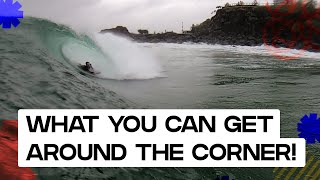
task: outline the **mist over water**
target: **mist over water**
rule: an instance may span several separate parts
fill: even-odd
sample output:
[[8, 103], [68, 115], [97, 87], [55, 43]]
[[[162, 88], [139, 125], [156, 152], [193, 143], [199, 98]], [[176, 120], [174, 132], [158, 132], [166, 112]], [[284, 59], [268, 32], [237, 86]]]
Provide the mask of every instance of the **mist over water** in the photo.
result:
[[94, 34], [94, 40], [101, 49], [103, 53], [107, 55], [111, 60], [114, 66], [115, 70], [116, 77], [119, 79], [150, 79], [162, 76], [162, 69], [160, 64], [154, 55], [144, 48], [139, 47], [136, 43], [134, 43], [127, 39], [110, 34]]

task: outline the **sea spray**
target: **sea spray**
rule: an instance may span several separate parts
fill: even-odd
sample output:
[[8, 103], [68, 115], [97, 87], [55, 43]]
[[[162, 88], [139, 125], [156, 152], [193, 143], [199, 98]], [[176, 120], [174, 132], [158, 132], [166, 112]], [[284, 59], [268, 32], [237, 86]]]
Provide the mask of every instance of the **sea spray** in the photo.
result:
[[109, 33], [103, 34], [95, 33], [92, 38], [100, 48], [105, 55], [109, 57], [113, 64], [116, 71], [116, 76], [120, 79], [149, 79], [153, 78], [160, 77], [162, 69], [157, 59], [150, 53], [144, 49], [143, 49], [136, 44], [125, 38], [119, 37]]
[[101, 72], [98, 76], [102, 78], [122, 80], [141, 79], [150, 79], [162, 76], [161, 75], [161, 67], [154, 56], [146, 50], [140, 47], [135, 43], [127, 39], [110, 34], [91, 33], [87, 33], [89, 37], [94, 43], [89, 43], [83, 40], [77, 39], [69, 39], [62, 47], [62, 52], [65, 58], [75, 65], [83, 64], [87, 61], [91, 63], [96, 71]]

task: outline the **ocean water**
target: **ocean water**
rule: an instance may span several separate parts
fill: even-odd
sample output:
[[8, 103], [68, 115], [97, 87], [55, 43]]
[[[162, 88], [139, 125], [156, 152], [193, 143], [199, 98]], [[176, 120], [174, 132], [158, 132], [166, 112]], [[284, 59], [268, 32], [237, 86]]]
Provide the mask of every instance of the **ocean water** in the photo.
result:
[[[129, 40], [108, 34], [88, 33], [80, 33], [68, 27], [45, 20], [33, 18], [25, 18], [17, 29], [7, 30], [0, 29], [0, 119], [17, 119], [17, 110], [27, 108], [55, 108], [104, 109], [135, 108], [228, 109], [281, 109], [281, 137], [297, 137], [296, 126], [302, 116], [312, 112], [319, 113], [320, 101], [320, 54], [308, 52], [300, 53], [293, 49], [285, 55], [299, 54], [299, 59], [288, 61], [283, 61], [276, 58], [265, 46], [257, 47], [226, 46], [199, 44], [150, 44], [146, 43], [138, 44], [134, 43]], [[228, 175], [240, 179], [274, 179], [272, 168], [45, 168], [35, 169], [39, 179], [176, 179], [214, 179], [218, 175]], [[90, 61], [95, 69], [101, 73], [96, 76], [92, 76], [81, 71], [77, 65]], [[308, 151], [315, 156], [320, 156], [318, 145], [308, 146]]]

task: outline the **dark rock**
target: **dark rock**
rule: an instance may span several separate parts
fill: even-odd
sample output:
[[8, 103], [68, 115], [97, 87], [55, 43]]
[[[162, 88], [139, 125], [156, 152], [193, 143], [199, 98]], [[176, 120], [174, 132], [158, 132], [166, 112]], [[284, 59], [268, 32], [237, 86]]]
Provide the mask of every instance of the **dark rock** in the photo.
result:
[[167, 43], [178, 43], [189, 42], [193, 41], [194, 36], [190, 34], [180, 34], [172, 32], [165, 32], [167, 33], [151, 34], [146, 35], [144, 34], [132, 34], [132, 38], [137, 41], [140, 42], [158, 43], [162, 42]]
[[112, 33], [118, 35], [131, 37], [131, 35], [127, 28], [122, 26], [118, 26], [115, 28], [109, 29], [105, 29], [100, 32], [103, 33]]

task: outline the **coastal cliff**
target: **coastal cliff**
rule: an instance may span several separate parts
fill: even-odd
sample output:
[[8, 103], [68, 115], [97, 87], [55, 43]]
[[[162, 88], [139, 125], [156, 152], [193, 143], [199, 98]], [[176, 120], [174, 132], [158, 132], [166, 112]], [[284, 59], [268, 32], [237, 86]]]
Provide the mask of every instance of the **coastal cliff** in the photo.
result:
[[[320, 20], [319, 9], [311, 8], [303, 6], [294, 6], [294, 8], [287, 6], [276, 7], [274, 6], [238, 6], [224, 7], [218, 10], [213, 17], [196, 26], [192, 27], [191, 31], [185, 34], [180, 34], [172, 32], [153, 34], [134, 34], [130, 33], [130, 38], [139, 42], [146, 42], [157, 43], [161, 42], [170, 43], [179, 43], [188, 42], [213, 44], [232, 45], [240, 45], [253, 46], [265, 44], [281, 47], [295, 48], [316, 51], [320, 51], [320, 38], [319, 34], [320, 28]], [[124, 34], [123, 35], [128, 36], [128, 34]]]
[[218, 10], [215, 16], [207, 20], [199, 25], [194, 27], [191, 32], [196, 37], [194, 42], [203, 42], [212, 44], [216, 43], [226, 45], [224, 44], [237, 45], [259, 45], [263, 43], [262, 35], [266, 23], [270, 20], [271, 16], [267, 9], [263, 7], [257, 6], [240, 6], [238, 7], [227, 7]]

